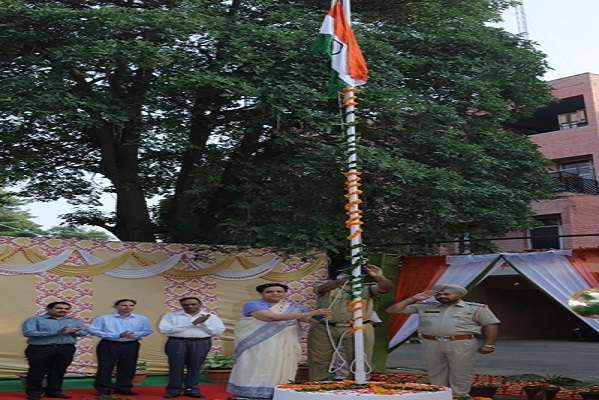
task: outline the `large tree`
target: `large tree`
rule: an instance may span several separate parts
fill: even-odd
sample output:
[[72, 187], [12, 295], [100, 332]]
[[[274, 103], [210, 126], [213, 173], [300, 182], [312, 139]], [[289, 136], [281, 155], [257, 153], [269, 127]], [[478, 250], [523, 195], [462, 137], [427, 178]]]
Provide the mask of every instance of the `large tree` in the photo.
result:
[[[0, 135], [0, 158], [6, 183], [22, 182], [25, 195], [37, 200], [65, 198], [82, 209], [69, 217], [69, 221], [104, 227], [122, 240], [151, 241], [157, 239], [218, 244], [312, 246], [336, 249], [345, 246], [343, 171], [346, 157], [337, 104], [326, 98], [327, 60], [307, 51], [330, 2], [311, 0], [189, 0], [107, 0], [31, 1], [11, 0], [0, 9]], [[372, 73], [358, 106], [360, 167], [364, 172], [364, 210], [368, 241], [435, 240], [468, 233], [490, 236], [530, 225], [530, 201], [550, 195], [550, 179], [544, 172], [544, 159], [525, 137], [502, 129], [503, 124], [523, 117], [549, 100], [549, 87], [538, 79], [546, 68], [543, 56], [524, 40], [488, 24], [511, 2], [499, 0], [354, 0], [353, 23]], [[115, 193], [116, 211], [108, 216], [94, 209], [102, 190]], [[155, 195], [165, 199], [151, 211], [146, 201]], [[108, 185], [98, 186], [94, 177], [104, 178]]]

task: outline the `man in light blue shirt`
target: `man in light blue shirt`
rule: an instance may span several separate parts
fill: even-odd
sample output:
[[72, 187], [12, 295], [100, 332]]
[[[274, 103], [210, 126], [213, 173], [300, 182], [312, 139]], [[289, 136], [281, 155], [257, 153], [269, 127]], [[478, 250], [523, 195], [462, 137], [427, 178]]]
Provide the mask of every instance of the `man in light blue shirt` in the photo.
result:
[[[28, 345], [25, 352], [29, 365], [29, 369], [27, 374], [26, 393], [28, 400], [39, 400], [43, 391], [45, 397], [54, 398], [72, 398], [62, 392], [62, 383], [67, 369], [74, 357], [77, 338], [90, 334], [88, 327], [78, 319], [67, 315], [72, 308], [68, 302], [58, 301], [47, 304], [45, 314], [27, 319], [22, 326], [22, 331], [27, 340]], [[43, 387], [43, 377], [47, 376], [47, 385]]]
[[[153, 329], [148, 319], [144, 316], [133, 314], [136, 304], [136, 300], [122, 299], [115, 302], [114, 307], [117, 312], [96, 317], [93, 322], [90, 329], [91, 334], [102, 339], [96, 349], [98, 365], [94, 387], [98, 391], [98, 395], [122, 394], [127, 395], [138, 395], [139, 393], [132, 391], [133, 383], [140, 346], [139, 340], [153, 333]], [[112, 373], [116, 365], [117, 370], [116, 383], [112, 384]]]

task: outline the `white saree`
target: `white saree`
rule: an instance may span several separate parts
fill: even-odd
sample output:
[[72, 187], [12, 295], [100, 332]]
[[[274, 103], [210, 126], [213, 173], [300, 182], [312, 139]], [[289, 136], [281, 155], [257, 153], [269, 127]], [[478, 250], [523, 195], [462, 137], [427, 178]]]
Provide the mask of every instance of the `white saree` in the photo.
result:
[[[275, 386], [294, 381], [301, 355], [301, 348], [299, 338], [300, 332], [298, 320], [268, 322], [264, 322], [250, 316], [241, 318], [235, 325], [235, 355], [236, 359], [227, 388], [228, 392], [240, 397], [253, 398], [272, 398]], [[282, 301], [268, 308], [262, 307], [277, 314], [300, 313], [303, 309], [298, 304]], [[257, 300], [248, 303], [260, 304], [267, 303], [262, 300]]]

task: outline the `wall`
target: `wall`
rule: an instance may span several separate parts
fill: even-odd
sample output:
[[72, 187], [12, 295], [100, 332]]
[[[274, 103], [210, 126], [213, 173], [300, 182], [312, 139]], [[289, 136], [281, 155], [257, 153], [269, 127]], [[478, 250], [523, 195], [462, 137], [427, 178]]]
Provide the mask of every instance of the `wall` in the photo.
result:
[[560, 339], [572, 337], [572, 327], [582, 324], [581, 320], [549, 297], [537, 289], [523, 277], [519, 275], [510, 275], [506, 276], [491, 276], [487, 278], [476, 287], [466, 296], [464, 300], [486, 303], [502, 322], [500, 328], [500, 339]]

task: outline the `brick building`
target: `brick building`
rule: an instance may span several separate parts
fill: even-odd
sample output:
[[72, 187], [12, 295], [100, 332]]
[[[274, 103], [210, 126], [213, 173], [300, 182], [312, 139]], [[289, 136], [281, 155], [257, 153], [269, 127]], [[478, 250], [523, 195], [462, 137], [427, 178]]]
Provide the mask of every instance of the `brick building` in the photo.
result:
[[[532, 205], [536, 218], [542, 223], [541, 227], [513, 233], [507, 237], [519, 238], [495, 242], [502, 251], [521, 251], [525, 249], [573, 249], [583, 247], [599, 247], [599, 187], [595, 164], [599, 162], [599, 74], [585, 73], [548, 82], [554, 89], [554, 95], [559, 101], [537, 111], [531, 118], [519, 122], [510, 128], [527, 135], [539, 147], [541, 152], [551, 161], [550, 172], [559, 186], [554, 198], [540, 201]], [[468, 294], [469, 298], [489, 304], [502, 322], [500, 336], [504, 338], [534, 339], [573, 338], [572, 327], [584, 325], [581, 320], [536, 288], [521, 275], [508, 274], [489, 276]]]
[[[599, 162], [599, 74], [586, 73], [547, 82], [554, 88], [554, 97], [560, 100], [536, 111], [532, 117], [518, 122], [509, 128], [526, 135], [552, 163], [548, 169], [558, 186], [555, 197], [532, 204], [535, 216], [542, 225], [536, 228], [505, 235], [510, 240], [499, 240], [495, 242], [501, 252], [518, 252], [528, 249], [571, 249], [587, 247], [599, 247], [599, 185], [597, 181], [599, 173], [595, 174], [595, 164]], [[563, 339], [574, 338], [573, 329], [586, 324], [511, 268], [506, 268], [488, 277], [469, 292], [465, 299], [488, 304], [501, 321], [500, 339]], [[448, 243], [438, 249], [440, 254], [451, 254], [459, 251], [455, 243]], [[468, 247], [468, 242], [464, 239], [464, 248]]]
[[[595, 170], [595, 163], [599, 163], [599, 74], [585, 73], [548, 82], [554, 89], [554, 95], [559, 101], [537, 111], [531, 118], [518, 122], [512, 128], [526, 135], [539, 146], [542, 153], [552, 161], [551, 174], [560, 187], [554, 199], [540, 201], [532, 205], [537, 219], [543, 224], [541, 227], [509, 235], [522, 238], [496, 242], [502, 251], [520, 251], [524, 249], [570, 249], [584, 247], [599, 247], [599, 187]], [[568, 235], [587, 235], [585, 236], [566, 236]]]

